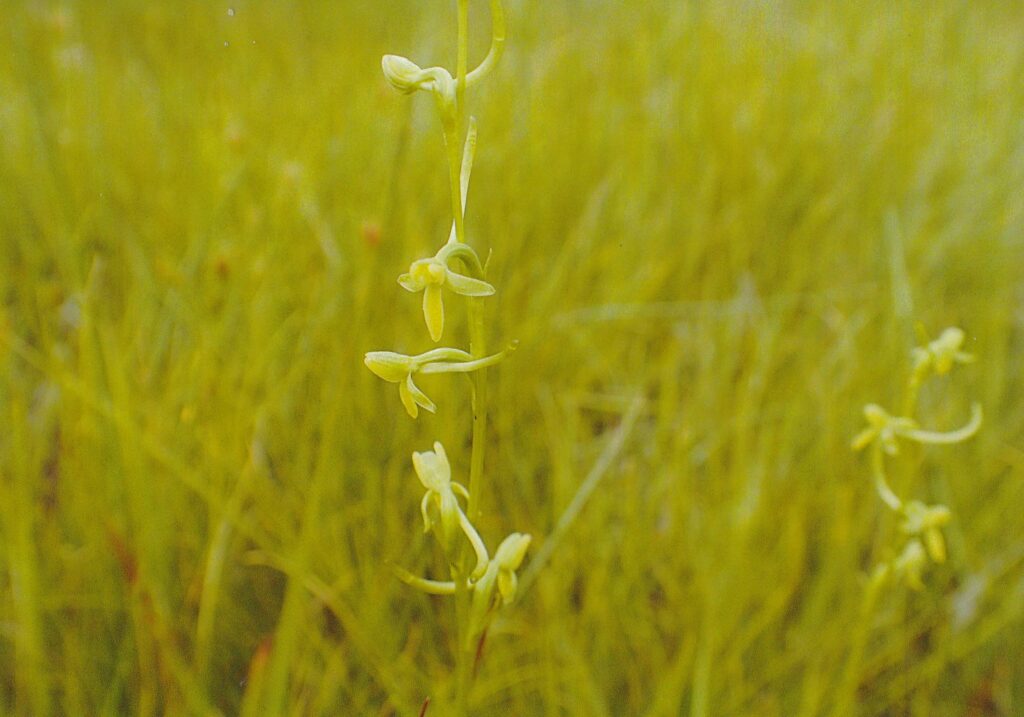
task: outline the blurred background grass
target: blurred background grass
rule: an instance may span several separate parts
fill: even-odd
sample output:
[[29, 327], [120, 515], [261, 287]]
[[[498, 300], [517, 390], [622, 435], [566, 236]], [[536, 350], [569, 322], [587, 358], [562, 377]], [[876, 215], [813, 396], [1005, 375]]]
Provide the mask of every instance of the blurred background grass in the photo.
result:
[[[613, 2], [510, 1], [510, 50], [498, 73], [470, 100], [482, 128], [467, 219], [471, 241], [491, 258], [493, 343], [519, 338], [520, 350], [496, 371], [483, 535], [492, 545], [511, 529], [533, 532], [538, 549], [638, 395], [644, 406], [594, 496], [535, 583], [491, 636], [474, 699], [478, 715], [828, 715], [843, 698], [842, 675], [857, 631], [868, 634], [849, 713], [869, 715], [1015, 715], [1024, 712], [1024, 402], [1024, 5], [999, 2]], [[393, 390], [361, 366], [365, 350], [428, 348], [417, 303], [393, 282], [411, 260], [436, 249], [451, 222], [440, 134], [428, 100], [394, 95], [378, 71], [381, 54], [398, 51], [424, 64], [453, 63], [453, 3], [404, 1], [64, 2], [17, 0], [0, 5], [0, 531], [0, 707], [8, 714], [409, 714], [450, 687], [451, 605], [408, 589], [389, 574], [388, 560], [437, 576], [441, 570], [417, 523], [420, 492], [408, 455], [442, 439], [460, 476], [468, 471], [468, 390], [454, 377], [423, 380], [441, 406], [438, 415], [408, 421]], [[865, 401], [896, 405], [916, 324], [963, 326], [980, 361], [925, 392], [922, 416], [940, 429], [962, 423], [974, 398], [987, 410], [982, 434], [964, 446], [907, 452], [893, 478], [900, 493], [951, 506], [950, 563], [929, 572], [924, 593], [893, 587], [870, 616], [860, 615], [866, 572], [898, 542], [898, 529], [873, 492], [863, 460], [848, 449]], [[474, 2], [475, 56], [486, 50], [486, 8]]]

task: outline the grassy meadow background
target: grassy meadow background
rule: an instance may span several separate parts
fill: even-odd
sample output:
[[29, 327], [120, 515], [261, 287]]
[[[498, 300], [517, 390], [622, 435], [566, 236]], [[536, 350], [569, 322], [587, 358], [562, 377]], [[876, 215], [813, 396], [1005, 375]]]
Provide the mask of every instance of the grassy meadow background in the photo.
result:
[[[491, 373], [493, 402], [482, 532], [492, 546], [511, 529], [533, 533], [535, 556], [588, 472], [602, 470], [600, 485], [543, 570], [492, 632], [473, 698], [475, 715], [1017, 716], [1024, 713], [1024, 12], [1021, 2], [509, 0], [510, 48], [497, 73], [470, 97], [481, 131], [467, 218], [470, 239], [490, 260], [492, 345], [518, 338], [519, 351]], [[399, 584], [388, 564], [440, 576], [442, 568], [422, 532], [410, 452], [444, 441], [458, 477], [469, 472], [469, 388], [455, 376], [423, 378], [440, 411], [411, 422], [396, 393], [361, 365], [366, 350], [424, 351], [430, 345], [417, 301], [394, 282], [410, 261], [439, 247], [451, 220], [441, 136], [429, 99], [395, 94], [380, 75], [381, 54], [404, 53], [422, 64], [454, 64], [454, 2], [437, 0], [86, 2], [10, 0], [0, 8], [0, 713], [16, 715], [416, 715], [424, 699], [451, 690], [452, 605]], [[906, 450], [893, 469], [900, 494], [951, 506], [949, 563], [928, 569], [922, 593], [892, 584], [870, 615], [861, 611], [867, 572], [901, 542], [897, 523], [874, 494], [866, 460], [848, 449], [866, 401], [896, 407], [919, 322], [931, 333], [961, 325], [979, 361], [929, 385], [919, 414], [930, 427], [960, 426], [977, 399], [987, 412], [981, 434], [961, 446]], [[474, 58], [488, 42], [486, 3], [473, 1]], [[464, 317], [455, 312], [448, 337], [465, 337]]]

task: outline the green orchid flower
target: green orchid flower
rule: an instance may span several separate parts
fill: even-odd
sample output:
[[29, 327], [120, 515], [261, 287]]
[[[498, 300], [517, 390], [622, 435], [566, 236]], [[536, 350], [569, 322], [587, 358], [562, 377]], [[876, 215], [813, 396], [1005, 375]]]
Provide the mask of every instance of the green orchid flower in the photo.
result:
[[[494, 556], [486, 564], [482, 575], [474, 575], [471, 583], [472, 595], [470, 611], [470, 628], [466, 633], [467, 647], [483, 634], [495, 609], [512, 603], [516, 597], [518, 582], [516, 573], [523, 561], [532, 538], [529, 534], [512, 533], [503, 540]], [[407, 584], [430, 594], [441, 595], [453, 595], [456, 591], [455, 581], [436, 581], [418, 577], [399, 567], [394, 567], [395, 574]]]
[[424, 523], [424, 533], [433, 530], [452, 564], [458, 559], [458, 541], [460, 532], [468, 539], [476, 555], [476, 565], [470, 576], [475, 579], [485, 572], [488, 562], [488, 553], [480, 536], [459, 505], [458, 495], [469, 501], [469, 492], [463, 485], [452, 481], [450, 464], [443, 446], [440, 442], [433, 442], [434, 451], [414, 452], [412, 458], [415, 471], [426, 491], [421, 503], [421, 512]]
[[507, 606], [515, 600], [518, 584], [517, 571], [523, 561], [532, 538], [529, 534], [512, 533], [503, 540], [482, 576], [473, 584], [473, 594], [470, 612], [470, 629], [466, 636], [471, 642], [481, 635], [489, 622], [492, 611], [500, 605]]
[[436, 412], [436, 404], [417, 387], [413, 377], [418, 374], [465, 373], [496, 364], [515, 348], [515, 343], [501, 352], [477, 359], [467, 352], [452, 348], [440, 348], [425, 352], [416, 356], [411, 356], [389, 351], [374, 351], [365, 354], [364, 363], [374, 374], [386, 381], [398, 384], [401, 401], [410, 417], [417, 419], [420, 407], [432, 413]]
[[411, 293], [423, 292], [423, 313], [430, 336], [436, 342], [441, 340], [444, 325], [443, 287], [457, 294], [472, 297], [485, 297], [495, 294], [495, 288], [481, 278], [475, 278], [454, 271], [448, 263], [454, 259], [461, 259], [473, 274], [483, 277], [483, 268], [478, 257], [471, 247], [463, 243], [449, 242], [432, 257], [418, 260], [412, 263], [409, 270], [398, 278], [398, 284]]
[[906, 504], [903, 509], [905, 520], [901, 527], [902, 531], [910, 536], [922, 536], [929, 556], [935, 563], [943, 563], [946, 558], [946, 549], [944, 539], [940, 529], [951, 521], [951, 512], [945, 505], [927, 505], [919, 501], [911, 501]]
[[[453, 98], [455, 93], [455, 82], [450, 73], [443, 68], [437, 67], [422, 69], [410, 60], [399, 55], [385, 55], [382, 59], [382, 69], [387, 80], [395, 89], [404, 94], [411, 94], [419, 90], [431, 91], [437, 94], [450, 91]], [[490, 6], [492, 21], [492, 40], [490, 50], [480, 65], [466, 75], [465, 82], [467, 87], [473, 87], [488, 75], [498, 63], [503, 53], [506, 36], [506, 24], [503, 6], [501, 0], [491, 0]]]
[[[453, 569], [460, 557], [460, 534], [468, 540], [475, 554], [475, 565], [469, 577], [474, 580], [484, 575], [488, 567], [489, 557], [485, 544], [459, 504], [459, 496], [469, 501], [469, 493], [465, 486], [452, 480], [450, 463], [444, 448], [440, 442], [434, 442], [433, 451], [413, 452], [412, 459], [414, 470], [426, 491], [420, 505], [425, 532], [433, 531]], [[408, 584], [431, 594], [446, 595], [455, 593], [454, 581], [434, 581], [418, 577], [397, 566], [393, 568], [399, 578]]]
[[890, 455], [895, 455], [899, 452], [897, 438], [901, 438], [924, 444], [952, 444], [961, 442], [973, 436], [981, 426], [982, 418], [982, 410], [980, 404], [973, 404], [971, 418], [962, 428], [946, 432], [929, 431], [920, 429], [916, 421], [910, 418], [893, 416], [876, 404], [867, 404], [863, 413], [869, 425], [852, 440], [851, 447], [855, 450], [860, 450], [877, 441], [884, 451]]
[[865, 406], [863, 412], [868, 426], [854, 438], [851, 445], [854, 450], [860, 450], [873, 442], [878, 441], [887, 454], [894, 455], [898, 453], [897, 437], [917, 428], [917, 423], [911, 418], [893, 416], [880, 406], [872, 403]]
[[532, 538], [529, 534], [512, 533], [503, 540], [495, 554], [494, 558], [489, 564], [486, 572], [477, 582], [474, 588], [476, 599], [484, 600], [493, 583], [496, 588], [503, 605], [510, 605], [514, 600], [516, 595], [518, 583], [516, 572], [524, 559]]
[[976, 360], [974, 356], [961, 350], [965, 337], [964, 331], [956, 327], [951, 327], [944, 330], [938, 338], [922, 347], [915, 347], [912, 353], [914, 364], [914, 375], [921, 378], [930, 371], [937, 375], [943, 375], [949, 372], [955, 364], [968, 364]]
[[381, 63], [383, 72], [387, 80], [395, 89], [404, 94], [412, 94], [420, 90], [428, 91], [438, 95], [454, 95], [455, 83], [451, 75], [446, 69], [439, 67], [434, 67], [423, 69], [407, 58], [397, 55], [384, 55]]

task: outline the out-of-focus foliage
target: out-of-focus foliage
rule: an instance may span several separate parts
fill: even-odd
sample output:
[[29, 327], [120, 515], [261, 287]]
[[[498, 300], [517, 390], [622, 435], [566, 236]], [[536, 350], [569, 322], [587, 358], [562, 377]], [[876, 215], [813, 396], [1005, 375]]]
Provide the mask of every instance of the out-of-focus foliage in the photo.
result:
[[[521, 1], [509, 3], [510, 43], [503, 65], [471, 100], [481, 131], [466, 225], [500, 292], [489, 302], [502, 337], [520, 339], [519, 351], [493, 371], [496, 406], [482, 534], [493, 542], [513, 528], [532, 534], [539, 550], [636, 396], [645, 399], [640, 417], [556, 553], [489, 640], [474, 699], [479, 715], [827, 715], [849, 698], [856, 715], [1010, 715], [1024, 712], [1024, 118], [1024, 5], [1012, 2]], [[408, 355], [427, 350], [418, 300], [390, 281], [445, 238], [451, 223], [443, 151], [427, 98], [398, 98], [380, 74], [380, 56], [399, 50], [421, 65], [454, 63], [451, 3], [429, 1], [67, 2], [13, 0], [0, 5], [0, 712], [22, 714], [416, 714], [423, 699], [451, 679], [452, 633], [445, 604], [401, 585], [387, 567], [392, 559], [420, 575], [439, 573], [417, 525], [421, 490], [408, 457], [439, 439], [452, 451], [454, 478], [466, 475], [468, 400], [409, 422], [386, 385], [363, 368], [363, 353], [385, 345]], [[893, 404], [912, 361], [915, 321], [931, 332], [962, 325], [975, 362], [923, 389], [920, 415], [938, 429], [957, 426], [974, 398], [985, 407], [985, 425], [968, 444], [902, 451], [889, 476], [899, 493], [950, 507], [947, 562], [928, 571], [925, 591], [887, 590], [867, 615], [862, 608], [867, 571], [885, 557], [901, 527], [878, 503], [865, 460], [848, 450], [866, 402]], [[868, 635], [851, 681], [844, 679], [855, 634]], [[463, 377], [423, 376], [425, 392]], [[464, 317], [453, 311], [446, 331], [465, 332]]]

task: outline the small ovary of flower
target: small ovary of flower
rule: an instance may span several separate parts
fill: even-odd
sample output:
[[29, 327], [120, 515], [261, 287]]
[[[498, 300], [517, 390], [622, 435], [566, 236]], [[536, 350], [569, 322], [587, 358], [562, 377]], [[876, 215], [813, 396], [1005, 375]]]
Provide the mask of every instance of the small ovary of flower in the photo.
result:
[[920, 376], [932, 371], [937, 375], [947, 374], [955, 364], [965, 364], [972, 363], [976, 358], [972, 355], [961, 350], [965, 337], [964, 331], [956, 327], [951, 327], [944, 330], [938, 338], [921, 347], [915, 347], [912, 353], [914, 365], [914, 374]]
[[455, 258], [462, 258], [471, 270], [482, 275], [482, 268], [475, 252], [465, 244], [457, 243], [448, 243], [433, 257], [418, 260], [412, 263], [408, 272], [403, 274], [398, 278], [398, 282], [403, 288], [412, 293], [423, 292], [423, 313], [430, 336], [436, 342], [442, 338], [444, 326], [443, 288], [446, 287], [454, 293], [470, 297], [485, 297], [495, 294], [495, 288], [485, 281], [459, 273], [451, 269], [449, 262]]
[[928, 554], [935, 563], [943, 563], [946, 558], [946, 551], [945, 542], [940, 529], [950, 522], [951, 516], [950, 510], [945, 505], [927, 505], [919, 501], [912, 501], [904, 505], [903, 512], [905, 520], [901, 527], [902, 532], [913, 537], [923, 537]]
[[400, 398], [410, 417], [417, 418], [420, 406], [431, 413], [436, 412], [436, 404], [414, 383], [414, 376], [418, 374], [461, 373], [469, 372], [495, 364], [514, 349], [514, 345], [498, 353], [477, 359], [467, 352], [452, 348], [438, 348], [413, 356], [387, 351], [375, 351], [365, 354], [364, 363], [374, 374], [386, 381], [399, 384]]
[[910, 418], [893, 416], [876, 404], [867, 404], [863, 410], [868, 426], [853, 439], [850, 446], [855, 450], [860, 450], [877, 441], [885, 452], [891, 455], [898, 454], [898, 437], [924, 444], [952, 444], [964, 441], [973, 436], [982, 425], [982, 410], [979, 404], [972, 405], [972, 412], [968, 423], [959, 429], [943, 432], [924, 430], [920, 429], [916, 421]]

